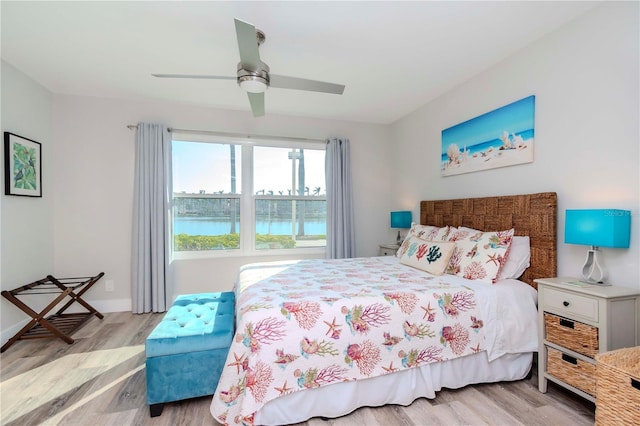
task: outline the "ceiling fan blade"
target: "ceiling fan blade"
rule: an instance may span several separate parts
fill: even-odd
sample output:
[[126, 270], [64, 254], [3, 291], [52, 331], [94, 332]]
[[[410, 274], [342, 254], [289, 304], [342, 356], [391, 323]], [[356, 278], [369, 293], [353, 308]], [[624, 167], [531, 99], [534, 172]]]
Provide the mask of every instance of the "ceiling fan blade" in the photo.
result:
[[265, 116], [265, 99], [264, 92], [260, 93], [255, 93], [247, 92], [254, 117]]
[[232, 80], [236, 80], [238, 77], [223, 76], [207, 75], [200, 75], [178, 74], [150, 74], [153, 76], [159, 78], [172, 78], [195, 79], [213, 79]]
[[259, 54], [256, 30], [255, 26], [235, 18], [235, 23], [240, 57], [240, 61], [242, 68], [251, 71], [258, 71], [261, 67], [261, 62]]
[[300, 90], [320, 92], [334, 94], [343, 94], [345, 87], [344, 85], [293, 77], [270, 74], [270, 87]]

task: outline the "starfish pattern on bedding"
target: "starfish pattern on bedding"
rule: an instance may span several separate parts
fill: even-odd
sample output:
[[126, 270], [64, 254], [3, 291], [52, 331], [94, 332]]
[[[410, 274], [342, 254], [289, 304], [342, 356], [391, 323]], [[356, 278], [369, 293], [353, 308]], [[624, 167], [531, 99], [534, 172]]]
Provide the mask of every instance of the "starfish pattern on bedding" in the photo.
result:
[[492, 262], [497, 265], [501, 264], [500, 263], [500, 258], [501, 256], [497, 253], [492, 254], [494, 255], [489, 254], [487, 255], [489, 259], [486, 263]]
[[387, 372], [390, 373], [394, 372], [398, 370], [398, 368], [394, 367], [393, 368], [393, 363], [392, 361], [388, 367], [386, 367], [382, 366], [382, 369]]
[[237, 370], [238, 375], [243, 367], [243, 365], [245, 358], [245, 354], [241, 355], [243, 356], [238, 357], [234, 351], [233, 356], [235, 360], [235, 361], [229, 364], [226, 365], [229, 366], [236, 366]]
[[273, 388], [279, 391], [281, 395], [286, 393], [291, 390], [293, 389], [288, 387], [287, 386], [287, 382], [286, 379], [282, 387], [275, 387]]

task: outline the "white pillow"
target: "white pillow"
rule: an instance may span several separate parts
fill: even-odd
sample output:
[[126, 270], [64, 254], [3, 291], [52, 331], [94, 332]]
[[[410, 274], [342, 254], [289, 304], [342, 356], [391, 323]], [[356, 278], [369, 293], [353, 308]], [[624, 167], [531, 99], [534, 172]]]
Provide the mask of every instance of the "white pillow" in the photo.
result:
[[530, 240], [529, 236], [514, 236], [510, 248], [507, 258], [498, 275], [498, 279], [518, 279], [530, 265]]

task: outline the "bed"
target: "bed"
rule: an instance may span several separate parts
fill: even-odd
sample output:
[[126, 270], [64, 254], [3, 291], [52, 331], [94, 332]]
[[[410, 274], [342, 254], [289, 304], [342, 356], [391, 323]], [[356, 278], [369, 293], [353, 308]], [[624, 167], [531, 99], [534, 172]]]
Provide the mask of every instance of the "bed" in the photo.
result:
[[[422, 259], [446, 262], [447, 274], [429, 273], [410, 265], [407, 248], [400, 258], [392, 256], [333, 260], [315, 259], [254, 264], [241, 268], [236, 286], [237, 300], [236, 334], [210, 408], [213, 417], [223, 424], [293, 424], [315, 417], [340, 417], [360, 407], [393, 404], [408, 405], [419, 397], [434, 398], [441, 388], [458, 388], [476, 383], [520, 380], [528, 374], [537, 345], [536, 295], [534, 278], [556, 276], [556, 193], [548, 192], [537, 194], [427, 201], [420, 202], [420, 229], [437, 228], [439, 242], [428, 241], [429, 249], [422, 252]], [[511, 230], [505, 240], [529, 237], [529, 265], [518, 279], [508, 278], [488, 281], [490, 277], [468, 276], [452, 267], [458, 249], [463, 243], [498, 230]], [[488, 267], [506, 260], [510, 255], [506, 244], [504, 256], [482, 263]], [[456, 237], [470, 235], [469, 240], [454, 241]]]

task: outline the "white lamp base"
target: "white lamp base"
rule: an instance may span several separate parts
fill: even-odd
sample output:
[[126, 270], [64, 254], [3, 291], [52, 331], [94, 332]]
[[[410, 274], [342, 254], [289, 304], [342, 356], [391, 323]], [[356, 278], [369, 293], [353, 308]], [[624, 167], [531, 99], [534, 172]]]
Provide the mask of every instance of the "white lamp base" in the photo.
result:
[[588, 282], [594, 284], [606, 285], [604, 282], [605, 274], [603, 268], [599, 264], [597, 259], [598, 247], [593, 245], [588, 252], [583, 268], [582, 273], [583, 278]]

